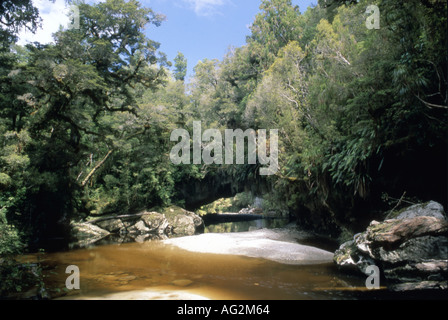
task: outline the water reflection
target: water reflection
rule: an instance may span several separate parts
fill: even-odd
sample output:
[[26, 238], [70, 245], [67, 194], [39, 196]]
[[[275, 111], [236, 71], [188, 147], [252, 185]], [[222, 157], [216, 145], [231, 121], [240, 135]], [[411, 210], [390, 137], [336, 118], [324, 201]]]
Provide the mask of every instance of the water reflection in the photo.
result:
[[[106, 299], [118, 294], [120, 299], [189, 299], [184, 294], [191, 294], [218, 300], [297, 300], [320, 299], [384, 299], [398, 297], [384, 291], [368, 291], [365, 287], [365, 278], [340, 273], [334, 264], [302, 265], [287, 265], [262, 259], [231, 255], [205, 254], [189, 252], [159, 241], [152, 241], [144, 243], [127, 243], [99, 246], [83, 249], [41, 254], [29, 257], [29, 261], [39, 261], [43, 268], [46, 286], [51, 296], [69, 299]], [[205, 232], [244, 232], [256, 228], [282, 228], [290, 222], [286, 219], [258, 219], [256, 220], [208, 224]], [[66, 267], [74, 264], [80, 268], [81, 290], [69, 291], [65, 290], [65, 282], [67, 278]], [[333, 243], [323, 243], [319, 238], [300, 240], [321, 248], [324, 244], [333, 247]]]
[[[43, 263], [45, 269], [47, 286], [63, 293], [66, 278], [65, 269], [68, 265], [76, 265], [80, 268], [81, 290], [67, 292], [70, 299], [95, 297], [100, 298], [112, 294], [128, 292], [131, 298], [133, 292], [141, 290], [148, 292], [170, 291], [174, 294], [189, 293], [220, 300], [273, 300], [318, 299], [352, 299], [357, 297], [357, 291], [350, 291], [364, 283], [359, 279], [340, 274], [332, 264], [305, 266], [297, 266], [285, 265], [265, 260], [238, 256], [191, 253], [159, 242], [150, 242], [142, 244], [134, 243], [104, 246], [61, 253], [46, 254]], [[348, 291], [340, 291], [341, 287]]]
[[225, 233], [244, 232], [256, 230], [261, 229], [272, 229], [285, 227], [289, 223], [289, 219], [256, 219], [258, 220], [229, 222], [218, 223], [206, 225], [205, 233]]

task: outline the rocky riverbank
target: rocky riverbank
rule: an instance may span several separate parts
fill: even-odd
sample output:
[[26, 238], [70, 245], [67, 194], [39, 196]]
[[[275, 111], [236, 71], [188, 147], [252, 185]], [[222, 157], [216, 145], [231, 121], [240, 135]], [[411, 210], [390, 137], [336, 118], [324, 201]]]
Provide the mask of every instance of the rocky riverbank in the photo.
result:
[[200, 217], [193, 213], [177, 207], [172, 207], [160, 212], [143, 212], [137, 215], [105, 217], [72, 225], [74, 247], [85, 247], [112, 235], [115, 242], [144, 242], [150, 240], [161, 240], [165, 243], [191, 252], [245, 256], [265, 259], [285, 264], [298, 265], [328, 263], [333, 261], [343, 270], [355, 271], [363, 276], [371, 276], [368, 266], [376, 266], [380, 269], [382, 286], [386, 285], [391, 291], [440, 290], [448, 290], [448, 220], [443, 207], [434, 201], [429, 203], [412, 206], [397, 212], [390, 213], [381, 221], [372, 221], [365, 232], [355, 235], [352, 240], [343, 244], [335, 253], [304, 244], [310, 235], [292, 226], [286, 228], [269, 230], [265, 229], [239, 233], [217, 234], [203, 234], [204, 222]]
[[200, 216], [179, 207], [172, 206], [160, 212], [144, 212], [133, 215], [126, 215], [102, 217], [90, 221], [71, 224], [71, 248], [84, 247], [95, 244], [106, 238], [111, 238], [115, 242], [120, 243], [133, 241], [142, 243], [149, 240], [164, 240], [173, 237], [191, 236], [200, 233], [204, 232], [204, 222]]
[[386, 281], [389, 289], [393, 291], [436, 290], [448, 290], [448, 221], [442, 205], [435, 202], [429, 202], [425, 204], [416, 205], [397, 212], [390, 213], [383, 221], [373, 221], [365, 232], [355, 235], [352, 240], [343, 244], [336, 252], [334, 258], [335, 263], [343, 270], [350, 270], [370, 276], [367, 267], [376, 266], [380, 269], [382, 278]]

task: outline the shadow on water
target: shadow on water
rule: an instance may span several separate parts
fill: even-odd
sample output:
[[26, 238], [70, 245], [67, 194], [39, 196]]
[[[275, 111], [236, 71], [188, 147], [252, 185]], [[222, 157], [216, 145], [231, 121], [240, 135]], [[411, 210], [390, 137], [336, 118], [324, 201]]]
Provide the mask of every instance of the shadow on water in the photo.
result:
[[292, 221], [288, 218], [271, 218], [258, 215], [223, 214], [206, 215], [203, 218], [205, 225], [205, 233], [227, 233], [244, 232], [262, 229], [268, 229], [283, 228]]
[[[141, 244], [135, 243], [103, 246], [58, 253], [49, 253], [42, 257], [48, 287], [64, 292], [64, 284], [67, 277], [65, 270], [68, 265], [75, 265], [79, 267], [81, 280], [81, 290], [68, 292], [68, 299], [105, 298], [112, 294], [129, 292], [130, 297], [135, 291], [189, 293], [220, 300], [262, 300], [357, 299], [359, 294], [352, 290], [362, 284], [358, 278], [339, 274], [332, 264], [297, 266], [285, 265], [265, 260], [239, 256], [192, 253], [155, 241]], [[340, 287], [353, 289], [344, 291], [339, 290]]]
[[[135, 243], [103, 246], [58, 253], [49, 253], [41, 257], [47, 287], [52, 288], [52, 293], [59, 291], [59, 297], [66, 299], [109, 299], [116, 294], [120, 294], [120, 300], [141, 298], [135, 293], [144, 292], [155, 297], [173, 297], [191, 294], [215, 300], [385, 300], [389, 299], [430, 298], [429, 296], [413, 296], [387, 292], [386, 290], [368, 291], [365, 286], [365, 279], [353, 275], [341, 274], [333, 263], [297, 266], [281, 264], [262, 259], [230, 255], [205, 254], [188, 252], [157, 241], [153, 241], [141, 244]], [[81, 289], [74, 291], [64, 291], [64, 285], [67, 278], [66, 269], [70, 265], [77, 265], [80, 271]]]
[[[208, 254], [189, 252], [159, 241], [151, 241], [143, 243], [128, 243], [94, 246], [89, 248], [40, 254], [39, 259], [45, 275], [45, 283], [53, 298], [76, 299], [110, 299], [111, 296], [119, 294], [121, 300], [142, 298], [141, 292], [154, 298], [174, 298], [191, 294], [216, 300], [372, 300], [426, 298], [430, 299], [430, 295], [424, 296], [420, 295], [414, 296], [392, 293], [385, 290], [367, 291], [365, 284], [366, 279], [358, 276], [341, 273], [333, 263], [306, 265], [287, 265], [262, 259], [231, 255]], [[235, 218], [240, 221], [218, 221], [214, 221], [207, 220], [207, 232], [242, 232], [257, 228], [281, 228], [290, 223], [289, 219], [247, 219]], [[80, 271], [81, 289], [74, 291], [65, 291], [66, 268], [71, 265], [77, 265]], [[333, 248], [334, 244], [316, 236], [297, 240], [302, 244]], [[219, 217], [224, 220], [232, 217]], [[37, 260], [31, 256], [29, 260]]]

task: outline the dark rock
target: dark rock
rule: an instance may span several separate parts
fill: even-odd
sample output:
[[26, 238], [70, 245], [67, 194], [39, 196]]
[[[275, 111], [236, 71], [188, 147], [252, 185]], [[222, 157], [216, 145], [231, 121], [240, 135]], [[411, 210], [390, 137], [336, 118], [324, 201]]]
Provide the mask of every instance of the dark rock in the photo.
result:
[[365, 232], [355, 236], [353, 240], [343, 244], [335, 253], [334, 262], [343, 269], [351, 269], [366, 274], [366, 268], [372, 265], [379, 266], [391, 290], [417, 290], [441, 288], [446, 288], [446, 283], [448, 279], [448, 221], [440, 205], [432, 201], [423, 205], [412, 206], [395, 215], [395, 219], [389, 219], [382, 222], [373, 221]]
[[414, 238], [402, 243], [400, 246], [391, 250], [385, 247], [380, 247], [374, 250], [374, 259], [391, 264], [422, 261], [433, 260], [448, 260], [448, 238], [443, 236], [425, 236], [423, 237]]
[[425, 279], [431, 281], [443, 281], [447, 273], [448, 275], [448, 262], [441, 260], [429, 260], [424, 262], [414, 263], [410, 262], [402, 266], [392, 267], [386, 270], [385, 274], [388, 279], [393, 279], [397, 282], [402, 281], [406, 281], [411, 282], [417, 279], [420, 281], [424, 281]]
[[440, 219], [447, 219], [444, 209], [442, 205], [433, 201], [423, 204], [419, 204], [409, 207], [397, 212], [393, 212], [388, 215], [385, 220], [396, 219], [411, 219], [416, 217], [420, 217], [424, 216], [433, 217]]
[[421, 237], [427, 235], [433, 235], [435, 236], [444, 234], [448, 232], [448, 221], [437, 218], [425, 216], [417, 216], [413, 218], [387, 220], [382, 223], [374, 223], [369, 226], [367, 230], [367, 240], [373, 242], [386, 246], [390, 246], [399, 244], [413, 238]]
[[446, 281], [423, 281], [419, 282], [415, 282], [405, 283], [395, 284], [391, 285], [389, 289], [396, 292], [414, 291], [421, 290], [448, 290], [448, 282]]

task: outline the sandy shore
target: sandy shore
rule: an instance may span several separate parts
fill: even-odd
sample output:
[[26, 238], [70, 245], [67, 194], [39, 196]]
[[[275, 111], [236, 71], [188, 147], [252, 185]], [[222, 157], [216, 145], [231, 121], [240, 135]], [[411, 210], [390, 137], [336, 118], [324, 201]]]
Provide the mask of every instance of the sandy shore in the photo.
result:
[[191, 252], [215, 254], [225, 254], [245, 256], [249, 257], [266, 259], [280, 263], [296, 265], [328, 263], [332, 261], [334, 253], [313, 247], [299, 244], [298, 241], [303, 235], [297, 230], [290, 228], [284, 229], [271, 230], [265, 229], [240, 233], [218, 234], [204, 234], [195, 236], [166, 240], [165, 243], [172, 245]]

